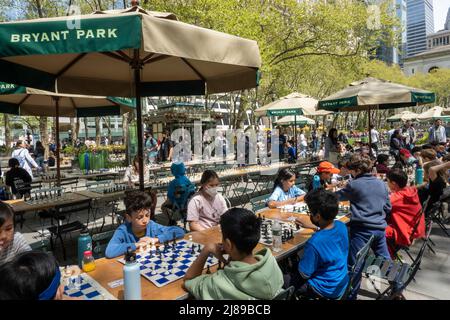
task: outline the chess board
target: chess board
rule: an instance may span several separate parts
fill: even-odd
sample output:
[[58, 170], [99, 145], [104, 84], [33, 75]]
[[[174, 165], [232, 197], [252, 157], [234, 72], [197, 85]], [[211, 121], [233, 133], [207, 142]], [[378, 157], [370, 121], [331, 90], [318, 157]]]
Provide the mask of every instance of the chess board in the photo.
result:
[[[260, 233], [260, 238], [259, 242], [270, 247], [273, 243], [272, 232], [272, 226], [275, 220], [264, 218], [262, 221]], [[287, 240], [288, 234], [292, 233], [294, 235], [302, 230], [302, 228], [297, 226], [294, 222], [278, 221], [281, 225], [282, 229], [282, 238], [284, 238], [284, 242]]]
[[[118, 300], [112, 295], [104, 288], [87, 274], [83, 273], [78, 276], [73, 276], [62, 280], [64, 284], [64, 294], [68, 296], [73, 297], [81, 298], [85, 300]], [[61, 270], [62, 274], [65, 271]]]
[[[203, 247], [202, 245], [185, 240], [182, 240], [176, 243], [176, 248], [174, 251], [171, 243], [167, 247], [167, 251], [161, 250], [161, 254], [154, 252], [143, 252], [145, 253], [136, 252], [137, 260], [140, 263], [141, 275], [158, 287], [162, 287], [168, 284], [184, 277], [186, 272], [197, 257]], [[210, 267], [219, 263], [216, 257], [208, 257], [205, 267]], [[193, 254], [191, 252], [193, 244], [195, 246], [195, 250]], [[118, 259], [118, 262], [125, 263], [124, 259]]]
[[113, 186], [93, 188], [88, 191], [90, 191], [101, 194], [108, 194], [118, 192], [122, 192], [132, 189], [126, 185], [115, 185]]
[[[293, 205], [287, 205], [280, 208], [280, 211], [283, 212], [296, 213], [303, 214], [307, 214], [309, 210], [306, 204], [300, 203]], [[348, 205], [339, 205], [339, 210], [336, 219], [338, 219], [342, 217], [350, 214], [350, 206]]]

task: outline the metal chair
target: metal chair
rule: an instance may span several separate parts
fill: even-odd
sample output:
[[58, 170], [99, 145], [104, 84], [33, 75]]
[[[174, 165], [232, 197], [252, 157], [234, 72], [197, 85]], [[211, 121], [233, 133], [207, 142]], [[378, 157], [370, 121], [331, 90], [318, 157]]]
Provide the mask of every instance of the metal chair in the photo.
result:
[[103, 232], [92, 235], [93, 249], [93, 254], [95, 259], [103, 258], [105, 255], [106, 248], [115, 231], [116, 230], [111, 230], [109, 231]]
[[250, 203], [252, 207], [252, 211], [255, 213], [265, 208], [266, 208], [266, 202], [270, 194], [266, 194], [261, 196], [260, 196], [250, 199]]

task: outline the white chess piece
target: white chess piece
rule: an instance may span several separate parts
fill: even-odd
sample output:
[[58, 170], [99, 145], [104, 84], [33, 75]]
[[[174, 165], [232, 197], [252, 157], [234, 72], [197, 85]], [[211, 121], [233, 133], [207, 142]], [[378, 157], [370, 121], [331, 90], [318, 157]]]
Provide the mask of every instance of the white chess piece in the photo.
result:
[[151, 240], [151, 247], [150, 249], [152, 252], [156, 251], [155, 241], [153, 240]]

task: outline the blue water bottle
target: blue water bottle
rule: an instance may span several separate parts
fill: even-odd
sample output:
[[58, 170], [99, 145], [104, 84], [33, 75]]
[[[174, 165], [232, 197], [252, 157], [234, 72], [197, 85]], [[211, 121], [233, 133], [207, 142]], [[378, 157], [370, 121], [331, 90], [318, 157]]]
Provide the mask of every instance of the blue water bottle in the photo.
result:
[[132, 251], [129, 246], [125, 255], [125, 264], [123, 269], [124, 283], [124, 300], [141, 300], [141, 289], [140, 268], [140, 264], [136, 260], [136, 254]]
[[420, 185], [423, 184], [423, 180], [424, 172], [423, 168], [419, 165], [417, 165], [415, 173], [415, 181], [416, 185]]
[[87, 152], [85, 152], [84, 157], [85, 161], [84, 159], [86, 174], [88, 174], [90, 169], [90, 160], [89, 153]]
[[320, 177], [318, 175], [314, 175], [313, 180], [313, 190], [315, 190], [319, 189], [321, 185], [320, 181]]
[[82, 263], [85, 251], [92, 251], [92, 239], [87, 228], [86, 230], [86, 228], [82, 230], [78, 239], [78, 264], [80, 268], [82, 267]]

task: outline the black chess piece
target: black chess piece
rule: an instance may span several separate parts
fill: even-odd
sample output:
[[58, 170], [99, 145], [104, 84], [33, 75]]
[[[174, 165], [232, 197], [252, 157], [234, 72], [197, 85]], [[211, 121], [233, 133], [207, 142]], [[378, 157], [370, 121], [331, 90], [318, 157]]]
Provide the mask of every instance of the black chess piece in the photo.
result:
[[195, 254], [195, 244], [192, 244], [191, 250], [190, 254], [191, 253], [192, 255]]
[[197, 253], [200, 253], [201, 251], [201, 247], [202, 246], [198, 245]]
[[207, 269], [206, 273], [208, 274], [211, 274], [210, 266], [208, 264]]

